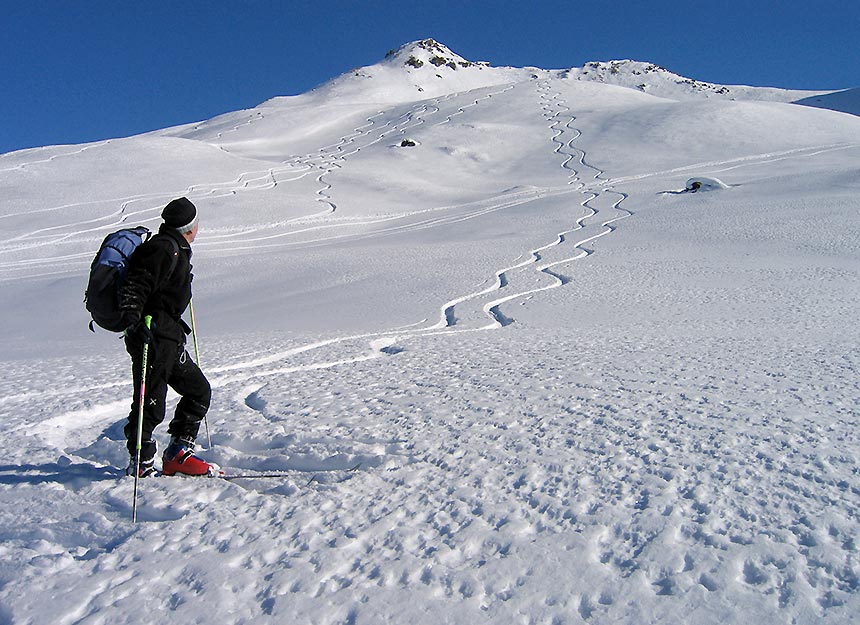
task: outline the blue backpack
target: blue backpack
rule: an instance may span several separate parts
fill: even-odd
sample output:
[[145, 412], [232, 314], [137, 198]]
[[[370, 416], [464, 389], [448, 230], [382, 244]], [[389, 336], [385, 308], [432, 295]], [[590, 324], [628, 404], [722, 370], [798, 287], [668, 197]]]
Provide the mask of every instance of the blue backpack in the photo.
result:
[[[151, 231], [143, 225], [128, 229], [122, 229], [108, 235], [102, 243], [91, 265], [84, 302], [92, 317], [89, 327], [94, 332], [93, 323], [106, 330], [113, 332], [120, 332], [124, 330], [119, 303], [119, 292], [127, 275], [129, 259], [136, 248], [152, 237]], [[174, 253], [170, 274], [175, 267], [177, 259]], [[170, 240], [178, 250], [175, 242]]]

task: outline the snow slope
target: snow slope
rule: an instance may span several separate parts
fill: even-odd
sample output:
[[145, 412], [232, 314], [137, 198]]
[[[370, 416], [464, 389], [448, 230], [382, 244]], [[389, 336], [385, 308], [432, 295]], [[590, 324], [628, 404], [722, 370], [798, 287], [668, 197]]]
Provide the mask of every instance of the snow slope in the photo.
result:
[[654, 64], [630, 60], [615, 60], [607, 62], [590, 62], [579, 68], [571, 68], [565, 73], [569, 78], [617, 85], [636, 89], [657, 96], [681, 100], [712, 98], [738, 100], [755, 100], [779, 102], [790, 102], [800, 98], [823, 94], [828, 92], [810, 92], [763, 87], [755, 87], [739, 85], [720, 85], [683, 77]]
[[[681, 95], [585, 79], [568, 71], [492, 67], [467, 61], [433, 41], [406, 45], [375, 66], [351, 72], [302, 96], [273, 99], [254, 109], [137, 137], [0, 155], [0, 280], [4, 294], [0, 391], [3, 458], [0, 468], [0, 623], [148, 623], [169, 618], [194, 623], [853, 623], [860, 608], [858, 375], [860, 118], [790, 103], [798, 94], [738, 99]], [[204, 215], [193, 258], [202, 365], [214, 385], [209, 458], [237, 472], [287, 471], [287, 478], [223, 480], [153, 479], [142, 483], [138, 525], [130, 522], [132, 482], [119, 477], [126, 460], [121, 431], [132, 392], [127, 357], [114, 335], [88, 333], [81, 297], [91, 256], [106, 233], [124, 224], [157, 226], [161, 206], [180, 194], [193, 199]], [[716, 176], [729, 187], [707, 193], [683, 193], [686, 180]]]
[[839, 111], [856, 115], [860, 115], [860, 88], [850, 89], [803, 98], [795, 102], [800, 104]]

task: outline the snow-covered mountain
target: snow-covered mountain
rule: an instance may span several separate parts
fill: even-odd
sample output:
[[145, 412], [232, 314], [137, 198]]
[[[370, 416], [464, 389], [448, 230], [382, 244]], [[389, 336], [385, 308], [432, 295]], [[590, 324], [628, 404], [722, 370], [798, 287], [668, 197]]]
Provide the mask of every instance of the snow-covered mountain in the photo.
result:
[[409, 85], [417, 91], [432, 96], [483, 86], [490, 86], [540, 78], [554, 78], [597, 82], [637, 89], [656, 96], [680, 100], [712, 98], [790, 102], [831, 92], [821, 91], [814, 92], [772, 88], [713, 84], [681, 76], [651, 63], [626, 60], [587, 63], [583, 66], [557, 70], [533, 68], [493, 67], [487, 63], [467, 60], [433, 39], [410, 43], [389, 52], [384, 62], [347, 73], [321, 88], [327, 93], [342, 96], [353, 93], [360, 99], [370, 96], [386, 101], [415, 96], [409, 89], [392, 89], [382, 77], [386, 76], [404, 86]]
[[[858, 377], [860, 238], [860, 117], [790, 102], [825, 104], [848, 95], [702, 84], [642, 62], [614, 61], [564, 69], [494, 67], [462, 58], [437, 41], [423, 40], [396, 49], [377, 64], [353, 70], [303, 95], [270, 99], [257, 107], [134, 137], [0, 154], [0, 283], [3, 291], [0, 408], [4, 462], [0, 463], [0, 623], [140, 623], [179, 618], [195, 622], [450, 623], [852, 623], [860, 607]], [[201, 364], [213, 383], [212, 448], [200, 453], [235, 472], [283, 471], [285, 478], [198, 481], [164, 478], [142, 482], [138, 525], [130, 524], [131, 483], [119, 477], [126, 460], [122, 431], [132, 391], [127, 357], [115, 335], [89, 333], [81, 299], [91, 258], [105, 234], [125, 225], [157, 226], [164, 203], [184, 194], [198, 205], [203, 219], [193, 258]]]

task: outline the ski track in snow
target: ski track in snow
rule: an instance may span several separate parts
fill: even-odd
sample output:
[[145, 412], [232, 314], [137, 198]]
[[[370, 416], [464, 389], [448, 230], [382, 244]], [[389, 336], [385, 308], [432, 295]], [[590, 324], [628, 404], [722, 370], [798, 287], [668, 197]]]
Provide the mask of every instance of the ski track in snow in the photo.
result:
[[[112, 140], [107, 140], [78, 147], [72, 151], [59, 154], [55, 154], [45, 159], [24, 162], [14, 167], [0, 169], [0, 173], [18, 171], [35, 165], [53, 162], [54, 160], [74, 156], [95, 148], [110, 144]], [[56, 149], [57, 146], [40, 148], [33, 148], [29, 150], [24, 150], [23, 152], [30, 152], [37, 153], [41, 151]], [[22, 151], [17, 151], [0, 156], [0, 160], [12, 154], [20, 156]]]
[[[558, 234], [551, 243], [531, 251], [527, 260], [496, 272], [495, 283], [486, 289], [459, 297], [443, 305], [439, 322], [427, 328], [407, 332], [391, 330], [333, 339], [267, 356], [262, 363], [259, 359], [212, 371], [217, 374], [227, 370], [253, 370], [252, 376], [261, 377], [290, 374], [310, 368], [328, 368], [352, 362], [360, 362], [398, 352], [401, 348], [392, 349], [392, 344], [407, 341], [410, 337], [433, 333], [446, 335], [452, 332], [498, 329], [513, 323], [513, 319], [505, 315], [500, 308], [503, 304], [567, 284], [570, 279], [553, 271], [557, 267], [571, 263], [592, 254], [585, 246], [616, 230], [611, 224], [633, 214], [619, 206], [627, 198], [626, 194], [607, 189], [598, 192], [582, 191], [589, 196], [580, 205], [589, 211], [577, 219], [571, 229]], [[566, 157], [560, 166], [569, 173], [568, 185], [576, 185], [585, 190], [586, 184], [581, 181], [577, 170], [571, 168], [570, 163], [577, 157], [581, 168], [593, 170], [593, 180], [599, 180], [604, 172], [586, 163], [586, 153], [571, 145], [582, 133], [571, 126], [575, 118], [569, 115], [569, 120], [562, 126], [562, 112], [553, 113], [552, 109], [557, 107], [569, 110], [562, 102], [551, 103], [560, 97], [556, 92], [550, 99], [542, 92], [544, 114], [555, 134], [551, 140], [556, 145], [554, 152]], [[457, 318], [456, 307], [502, 290], [515, 290], [511, 286], [513, 272], [530, 266], [552, 281], [548, 284], [495, 297], [482, 305], [482, 315], [489, 323], [483, 322], [476, 328], [463, 328], [466, 324]], [[337, 344], [360, 343], [372, 338], [370, 352], [344, 360], [323, 361], [308, 365], [281, 366], [262, 370], [259, 366], [288, 359], [299, 353]], [[601, 193], [619, 196], [606, 211], [612, 211], [612, 217], [596, 223], [599, 231], [571, 244], [575, 255], [548, 262], [543, 255], [545, 251], [567, 243], [569, 234], [586, 228], [585, 221], [596, 217], [600, 211], [590, 205]], [[473, 217], [510, 206], [505, 203], [480, 209], [467, 217], [457, 217], [456, 220]], [[450, 217], [442, 217], [430, 223], [411, 224], [405, 228], [412, 229], [451, 222]], [[360, 132], [357, 128], [357, 134], [344, 139], [332, 149], [340, 152], [345, 145], [353, 142]], [[215, 379], [216, 386], [243, 379], [248, 373], [224, 379]], [[464, 106], [439, 124], [449, 123], [454, 116], [463, 114], [469, 106]], [[356, 147], [352, 152], [339, 155], [337, 159], [342, 160], [361, 149]], [[503, 92], [487, 94], [486, 98], [502, 94], [514, 87], [508, 87]], [[560, 138], [570, 132], [574, 137], [563, 142]], [[406, 124], [412, 120], [413, 112], [404, 116]], [[373, 142], [381, 141], [387, 133], [382, 133]], [[380, 236], [384, 229], [366, 236]], [[385, 344], [383, 348], [377, 347], [380, 340]], [[478, 98], [471, 106], [481, 104]], [[397, 130], [396, 123], [391, 132]]]
[[[570, 277], [555, 273], [554, 269], [588, 256], [591, 252], [584, 246], [616, 230], [611, 224], [633, 214], [619, 206], [627, 196], [607, 188], [593, 191], [589, 182], [600, 180], [604, 172], [586, 163], [586, 153], [572, 144], [583, 134], [573, 124], [575, 117], [569, 114], [570, 109], [560, 98], [560, 92], [551, 93], [550, 84], [547, 80], [538, 88], [544, 116], [554, 134], [550, 140], [556, 146], [553, 151], [565, 158], [559, 166], [569, 173], [567, 185], [575, 185], [582, 194], [588, 196], [580, 205], [588, 212], [576, 220], [570, 229], [557, 234], [553, 241], [529, 252], [526, 260], [496, 272], [494, 284], [483, 290], [456, 298], [443, 306], [440, 320], [432, 329], [437, 330], [465, 324], [458, 311], [465, 303], [480, 300], [498, 291], [516, 291], [482, 304], [482, 314], [491, 321], [481, 329], [495, 329], [509, 325], [515, 321], [501, 312], [500, 306], [512, 301], [532, 296], [543, 291], [563, 286], [570, 282]], [[599, 211], [590, 204], [604, 193], [621, 196], [609, 209], [620, 214], [599, 223], [600, 232], [569, 244], [569, 237], [573, 233], [587, 228], [586, 222], [597, 222]], [[551, 283], [519, 291], [513, 286], [520, 281], [523, 270], [531, 267], [539, 273], [549, 277]], [[544, 257], [551, 250], [558, 253], [558, 248], [572, 247], [574, 255], [548, 262]], [[581, 170], [591, 170], [594, 175], [589, 179], [583, 180], [580, 175]], [[572, 166], [573, 159], [577, 159], [578, 170]], [[529, 281], [530, 275], [524, 281]]]
[[607, 180], [607, 184], [613, 185], [643, 180], [656, 177], [663, 177], [706, 170], [714, 174], [722, 173], [744, 167], [776, 162], [788, 159], [816, 156], [830, 152], [853, 149], [860, 147], [856, 144], [832, 144], [819, 146], [786, 150], [778, 152], [756, 154], [744, 157], [722, 161], [712, 161], [696, 163], [670, 169], [616, 178]]
[[[179, 192], [142, 194], [127, 198], [69, 204], [41, 209], [37, 212], [57, 212], [72, 208], [120, 203], [118, 211], [89, 220], [70, 222], [29, 232], [0, 242], [6, 249], [0, 248], [0, 256], [38, 248], [53, 248], [67, 241], [80, 241], [81, 235], [98, 234], [85, 240], [93, 243], [109, 232], [135, 221], [145, 221], [155, 219], [166, 201], [179, 196], [185, 196], [191, 199], [226, 197], [241, 192], [270, 190], [281, 184], [297, 181], [316, 172], [316, 180], [322, 186], [317, 192], [317, 201], [328, 207], [323, 211], [273, 224], [265, 225], [266, 229], [279, 228], [299, 222], [315, 220], [335, 212], [337, 207], [329, 195], [332, 185], [325, 179], [342, 167], [347, 158], [395, 133], [403, 133], [412, 126], [424, 123], [423, 115], [439, 111], [432, 102], [418, 104], [395, 120], [389, 120], [374, 133], [369, 132], [375, 125], [374, 118], [384, 115], [384, 111], [367, 119], [367, 123], [334, 144], [322, 147], [317, 153], [289, 159], [283, 166], [242, 173], [233, 181], [221, 183], [196, 183]], [[62, 256], [58, 255], [27, 260], [0, 262], [0, 271], [54, 265], [58, 262], [82, 261], [91, 256], [90, 251]], [[216, 244], [222, 239], [243, 237], [243, 246], [234, 249], [241, 250], [267, 239], [296, 235], [291, 232], [256, 238], [247, 236], [259, 229], [250, 229], [226, 235], [211, 234], [209, 244]], [[324, 227], [353, 227], [367, 223], [376, 223], [379, 219], [369, 218]], [[72, 153], [58, 156], [70, 156], [110, 142], [104, 142]], [[57, 156], [23, 164], [20, 167], [54, 160]], [[0, 216], [0, 220], [21, 215], [20, 212]], [[256, 121], [256, 116], [244, 124], [234, 127], [232, 131]], [[35, 239], [43, 239], [34, 243], [20, 244]], [[142, 208], [132, 208], [142, 203]]]

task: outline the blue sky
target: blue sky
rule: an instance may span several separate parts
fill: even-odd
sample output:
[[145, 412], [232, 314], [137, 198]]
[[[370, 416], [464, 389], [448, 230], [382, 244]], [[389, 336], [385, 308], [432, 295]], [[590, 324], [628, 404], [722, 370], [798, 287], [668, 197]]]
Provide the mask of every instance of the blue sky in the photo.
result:
[[860, 3], [855, 0], [735, 0], [671, 2], [659, 0], [644, 2], [461, 0], [280, 1], [266, 0], [203, 1], [0, 0], [0, 153], [28, 147], [92, 141], [123, 136], [209, 118], [221, 113], [254, 106], [273, 96], [299, 94], [352, 68], [380, 61], [388, 50], [413, 40], [433, 37], [468, 59], [502, 65], [565, 68], [591, 61], [629, 58], [652, 62], [689, 77], [717, 83], [808, 89], [840, 89], [860, 86]]

